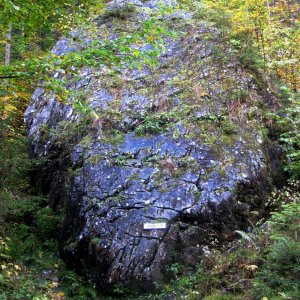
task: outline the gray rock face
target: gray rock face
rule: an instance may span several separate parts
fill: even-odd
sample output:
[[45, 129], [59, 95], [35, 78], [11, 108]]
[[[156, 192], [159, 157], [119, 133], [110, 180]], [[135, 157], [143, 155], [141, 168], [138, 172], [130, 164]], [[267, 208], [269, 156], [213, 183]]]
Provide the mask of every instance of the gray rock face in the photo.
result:
[[[88, 117], [77, 111], [72, 99], [66, 104], [59, 102], [54, 94], [49, 94], [42, 87], [36, 90], [25, 115], [29, 136], [32, 140], [32, 154], [44, 161], [37, 173], [37, 182], [43, 192], [48, 193], [52, 207], [66, 206], [67, 212], [61, 235], [61, 253], [67, 264], [83, 273], [96, 282], [99, 288], [109, 292], [118, 283], [130, 289], [147, 290], [153, 288], [154, 284], [168, 278], [168, 265], [178, 261], [193, 267], [199, 261], [203, 246], [223, 243], [232, 238], [234, 229], [246, 229], [253, 216], [253, 211], [261, 212], [272, 183], [271, 174], [272, 159], [258, 121], [260, 114], [257, 104], [264, 101], [251, 75], [241, 68], [228, 48], [222, 49], [218, 42], [218, 32], [196, 19], [188, 12], [174, 10], [172, 16], [178, 20], [169, 25], [171, 29], [185, 34], [164, 38], [165, 52], [160, 55], [158, 65], [152, 68], [145, 66], [141, 69], [128, 68], [125, 63], [113, 77], [110, 68], [83, 68], [77, 79], [68, 83], [70, 89], [85, 95], [85, 102], [91, 106]], [[126, 20], [98, 18], [99, 38], [108, 30], [111, 40], [119, 32], [121, 23], [138, 28], [138, 20], [152, 7], [156, 8], [155, 0], [144, 4], [134, 0], [135, 5], [142, 6], [140, 12]], [[63, 38], [52, 51], [59, 55], [76, 50], [79, 46]], [[225, 51], [228, 60], [224, 61], [220, 52]], [[146, 49], [152, 46], [146, 44], [139, 47]], [[108, 9], [117, 3], [113, 2]]]

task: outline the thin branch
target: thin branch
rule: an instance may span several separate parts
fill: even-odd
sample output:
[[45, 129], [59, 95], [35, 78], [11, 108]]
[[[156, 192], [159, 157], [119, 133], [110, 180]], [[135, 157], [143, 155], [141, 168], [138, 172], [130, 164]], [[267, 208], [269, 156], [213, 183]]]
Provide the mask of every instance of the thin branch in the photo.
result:
[[9, 75], [1, 76], [0, 74], [0, 79], [3, 79], [16, 78], [22, 77], [22, 75]]

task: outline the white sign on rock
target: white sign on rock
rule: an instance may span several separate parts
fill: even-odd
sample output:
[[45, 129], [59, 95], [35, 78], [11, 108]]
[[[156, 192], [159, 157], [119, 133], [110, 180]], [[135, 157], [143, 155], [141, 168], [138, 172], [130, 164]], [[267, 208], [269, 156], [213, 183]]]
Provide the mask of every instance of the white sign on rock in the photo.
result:
[[144, 230], [159, 229], [166, 229], [167, 227], [167, 223], [163, 222], [164, 223], [145, 223], [143, 224], [143, 228]]

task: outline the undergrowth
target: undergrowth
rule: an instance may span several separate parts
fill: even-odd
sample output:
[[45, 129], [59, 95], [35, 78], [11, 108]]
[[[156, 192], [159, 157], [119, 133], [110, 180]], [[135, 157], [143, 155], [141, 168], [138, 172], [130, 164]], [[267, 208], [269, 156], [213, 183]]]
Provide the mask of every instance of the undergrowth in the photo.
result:
[[18, 134], [9, 132], [5, 139], [0, 140], [0, 159], [1, 165], [0, 170], [1, 174], [0, 181], [0, 300], [29, 299], [41, 300], [60, 299], [96, 299], [95, 289], [71, 270], [67, 270], [63, 261], [59, 258], [58, 239], [58, 234], [62, 220], [63, 213], [54, 212], [49, 208], [46, 196], [36, 195], [30, 190], [28, 172], [36, 162], [29, 160], [27, 152], [28, 142], [23, 136], [23, 132], [19, 129]]

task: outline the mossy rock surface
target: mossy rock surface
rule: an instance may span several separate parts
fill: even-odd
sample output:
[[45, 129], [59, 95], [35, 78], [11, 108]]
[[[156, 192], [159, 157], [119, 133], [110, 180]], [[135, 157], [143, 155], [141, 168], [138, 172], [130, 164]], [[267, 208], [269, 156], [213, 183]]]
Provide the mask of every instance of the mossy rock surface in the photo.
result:
[[[111, 292], [118, 283], [130, 290], [150, 290], [158, 283], [169, 278], [167, 265], [178, 261], [193, 267], [199, 259], [203, 246], [223, 243], [231, 237], [234, 229], [245, 229], [254, 216], [253, 211], [262, 212], [264, 204], [272, 185], [273, 164], [276, 159], [276, 147], [261, 135], [260, 112], [259, 107], [265, 101], [251, 74], [241, 67], [230, 49], [219, 43], [219, 32], [195, 17], [189, 12], [175, 8], [175, 3], [170, 1], [171, 13], [165, 17], [165, 27], [178, 33], [174, 36], [164, 37], [165, 51], [159, 55], [157, 66], [142, 65], [142, 68], [131, 68], [124, 63], [119, 70], [102, 67], [83, 67], [77, 79], [70, 77], [69, 88], [83, 96], [88, 108], [85, 114], [76, 111], [71, 98], [68, 103], [60, 103], [55, 95], [39, 87], [35, 92], [25, 115], [29, 136], [32, 140], [32, 152], [34, 156], [44, 157], [44, 162], [38, 172], [38, 182], [44, 192], [49, 192], [52, 206], [65, 206], [67, 211], [61, 237], [61, 254], [69, 266], [74, 267], [94, 281], [102, 291]], [[105, 13], [97, 19], [97, 38], [115, 39], [120, 34], [138, 30], [139, 24], [158, 9], [156, 1], [134, 1], [126, 13]], [[52, 53], [60, 55], [86, 47], [93, 39], [86, 33], [75, 33], [80, 37], [81, 43], [69, 38], [59, 40]], [[145, 229], [145, 224], [162, 222], [161, 229]], [[131, 45], [147, 52], [153, 46], [146, 42], [142, 45]]]

